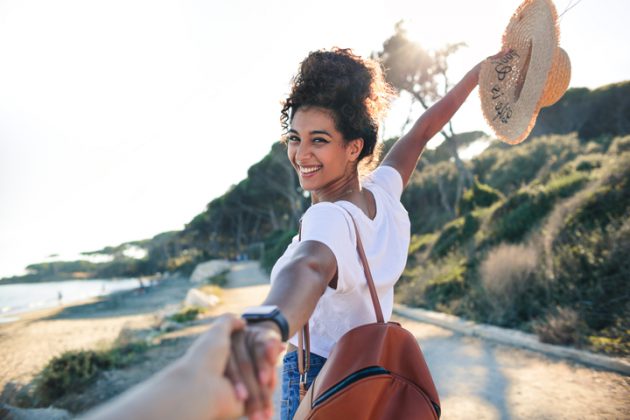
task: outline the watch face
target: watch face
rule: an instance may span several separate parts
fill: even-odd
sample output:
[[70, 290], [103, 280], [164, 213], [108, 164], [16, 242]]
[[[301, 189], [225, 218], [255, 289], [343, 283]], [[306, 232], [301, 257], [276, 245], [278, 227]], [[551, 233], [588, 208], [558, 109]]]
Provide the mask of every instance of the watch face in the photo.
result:
[[245, 309], [243, 312], [244, 315], [270, 315], [274, 313], [277, 309], [277, 305], [261, 305], [263, 306], [250, 307]]

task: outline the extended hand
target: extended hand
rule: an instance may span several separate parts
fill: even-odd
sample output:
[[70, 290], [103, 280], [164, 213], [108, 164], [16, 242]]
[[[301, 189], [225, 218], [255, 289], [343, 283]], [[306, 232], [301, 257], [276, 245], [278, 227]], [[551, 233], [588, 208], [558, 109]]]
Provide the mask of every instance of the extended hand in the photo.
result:
[[285, 347], [281, 342], [279, 334], [273, 323], [260, 323], [235, 332], [232, 336], [231, 354], [226, 371], [226, 375], [240, 392], [246, 391], [246, 412], [252, 420], [265, 419], [270, 419], [273, 413], [272, 399], [277, 380], [275, 368], [278, 357]]

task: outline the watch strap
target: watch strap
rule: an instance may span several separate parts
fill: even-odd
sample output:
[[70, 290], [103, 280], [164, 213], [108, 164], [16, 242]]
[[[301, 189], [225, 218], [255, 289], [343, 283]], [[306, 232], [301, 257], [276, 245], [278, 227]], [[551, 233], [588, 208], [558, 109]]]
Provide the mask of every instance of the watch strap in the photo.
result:
[[280, 310], [276, 306], [276, 308], [271, 314], [260, 317], [248, 317], [248, 313], [242, 314], [248, 324], [253, 324], [268, 321], [274, 322], [278, 327], [280, 331], [282, 341], [285, 342], [288, 340], [289, 328], [288, 322]]

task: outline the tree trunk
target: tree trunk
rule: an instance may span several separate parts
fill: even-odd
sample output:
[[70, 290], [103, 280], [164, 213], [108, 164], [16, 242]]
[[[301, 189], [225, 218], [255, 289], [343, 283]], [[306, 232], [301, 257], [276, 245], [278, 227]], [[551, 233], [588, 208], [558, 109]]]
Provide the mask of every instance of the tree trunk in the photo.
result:
[[444, 187], [443, 177], [437, 177], [438, 183], [438, 189], [440, 193], [440, 200], [442, 205], [445, 210], [449, 215], [452, 219], [454, 217], [454, 213], [449, 203], [448, 197]]

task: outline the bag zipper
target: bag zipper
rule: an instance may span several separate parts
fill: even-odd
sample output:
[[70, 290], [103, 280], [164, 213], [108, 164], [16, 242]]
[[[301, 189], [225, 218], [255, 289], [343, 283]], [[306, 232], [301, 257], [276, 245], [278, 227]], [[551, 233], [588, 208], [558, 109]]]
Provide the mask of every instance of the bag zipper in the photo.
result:
[[330, 388], [326, 391], [319, 397], [315, 401], [312, 406], [313, 409], [318, 405], [322, 403], [333, 395], [351, 384], [367, 377], [378, 375], [387, 374], [391, 373], [387, 370], [378, 366], [372, 366], [360, 370], [348, 376]]

